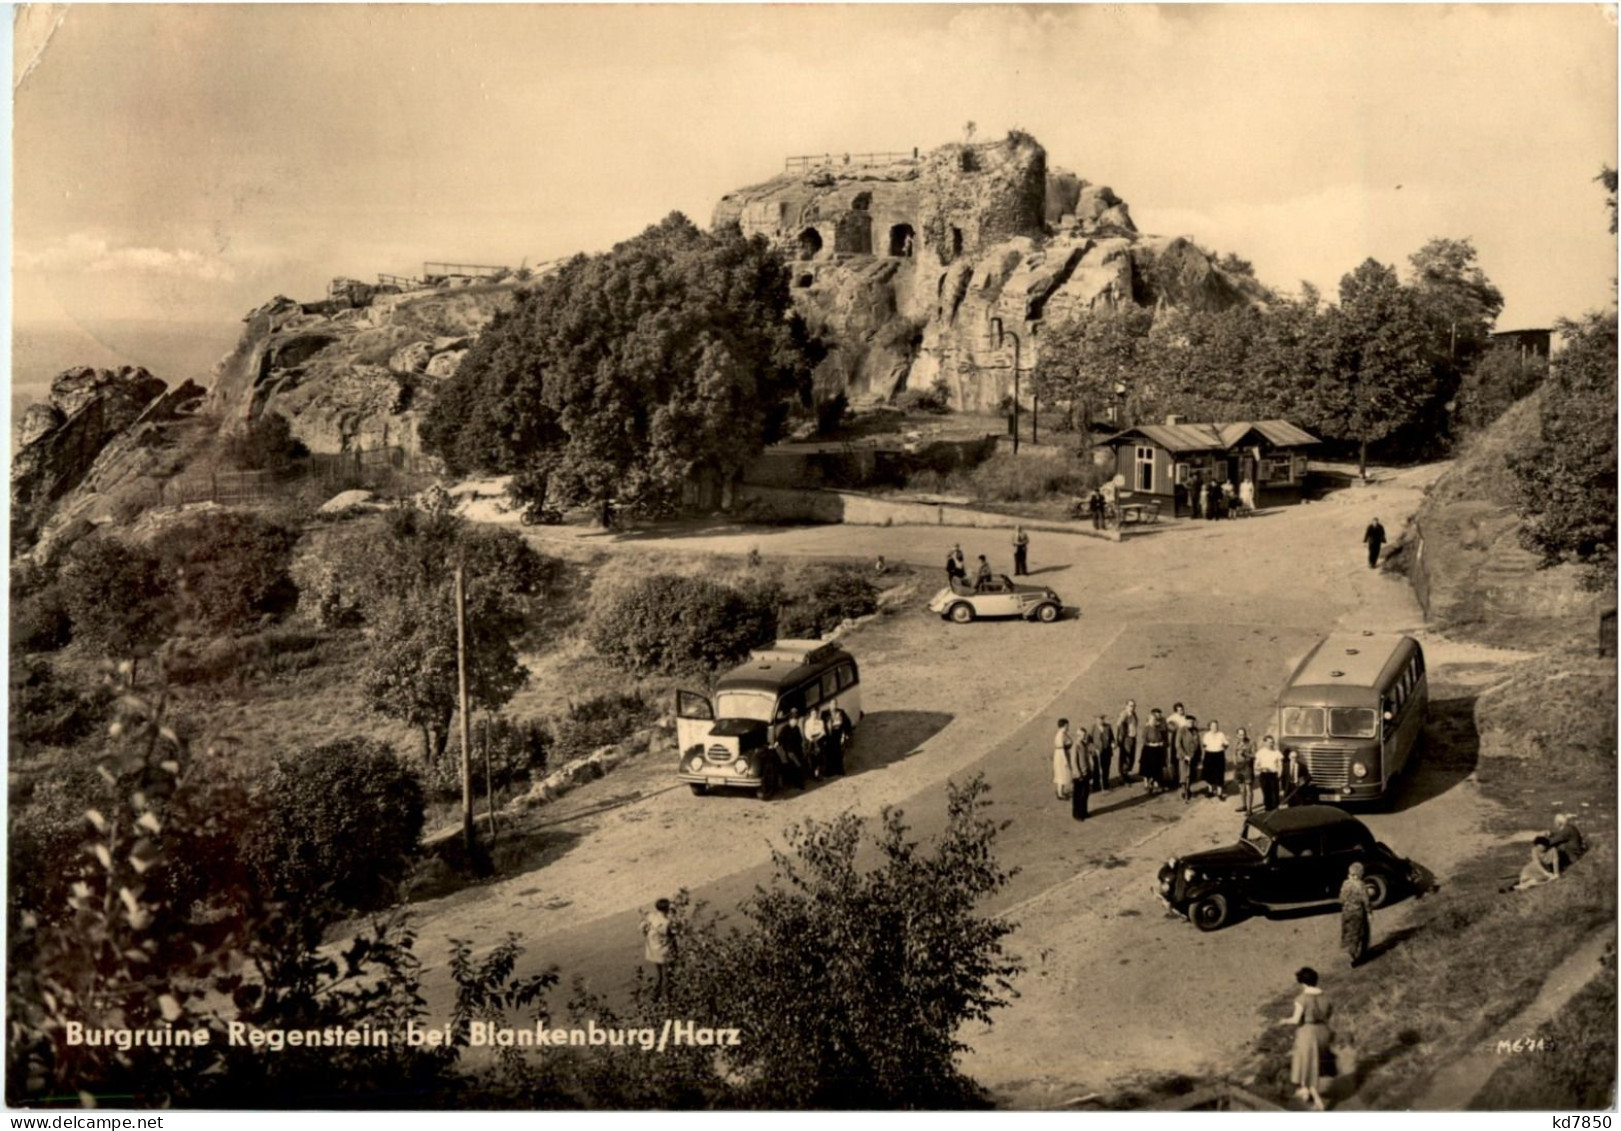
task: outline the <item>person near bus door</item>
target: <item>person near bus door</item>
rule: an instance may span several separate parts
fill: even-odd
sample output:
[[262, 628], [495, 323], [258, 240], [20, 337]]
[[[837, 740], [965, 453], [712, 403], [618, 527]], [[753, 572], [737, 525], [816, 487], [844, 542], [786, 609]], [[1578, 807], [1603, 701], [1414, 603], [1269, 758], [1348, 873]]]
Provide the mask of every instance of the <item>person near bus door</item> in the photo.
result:
[[845, 775], [845, 750], [853, 736], [851, 720], [843, 708], [835, 705], [827, 718], [827, 762], [826, 773], [830, 776], [837, 776], [841, 777]]
[[807, 768], [812, 777], [818, 780], [824, 778], [826, 757], [825, 742], [827, 730], [823, 714], [813, 709], [808, 711], [803, 724]]
[[1273, 735], [1268, 734], [1263, 737], [1260, 748], [1256, 751], [1254, 764], [1258, 784], [1261, 790], [1264, 809], [1269, 812], [1277, 809], [1279, 800], [1279, 783], [1283, 768], [1283, 756]]
[[790, 708], [789, 716], [780, 726], [777, 737], [777, 744], [781, 753], [784, 784], [792, 788], [803, 788], [806, 781], [806, 768], [803, 733], [798, 708]]
[[1140, 730], [1140, 724], [1134, 700], [1128, 700], [1125, 708], [1116, 720], [1116, 747], [1118, 751], [1118, 763], [1123, 783], [1135, 768], [1137, 746]]

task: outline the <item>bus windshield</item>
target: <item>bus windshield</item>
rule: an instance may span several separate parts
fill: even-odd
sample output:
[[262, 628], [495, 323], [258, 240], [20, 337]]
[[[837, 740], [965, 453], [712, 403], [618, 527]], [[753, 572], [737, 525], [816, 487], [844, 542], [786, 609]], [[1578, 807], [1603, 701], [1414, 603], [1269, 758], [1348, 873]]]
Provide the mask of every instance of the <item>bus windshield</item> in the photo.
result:
[[1329, 711], [1329, 724], [1330, 732], [1334, 737], [1351, 738], [1372, 738], [1377, 736], [1376, 715], [1372, 708], [1336, 708]]
[[719, 719], [734, 719], [743, 718], [768, 722], [772, 721], [776, 697], [774, 692], [760, 690], [725, 690], [716, 695], [716, 712]]
[[1281, 726], [1284, 736], [1320, 737], [1324, 735], [1324, 710], [1319, 707], [1283, 707]]

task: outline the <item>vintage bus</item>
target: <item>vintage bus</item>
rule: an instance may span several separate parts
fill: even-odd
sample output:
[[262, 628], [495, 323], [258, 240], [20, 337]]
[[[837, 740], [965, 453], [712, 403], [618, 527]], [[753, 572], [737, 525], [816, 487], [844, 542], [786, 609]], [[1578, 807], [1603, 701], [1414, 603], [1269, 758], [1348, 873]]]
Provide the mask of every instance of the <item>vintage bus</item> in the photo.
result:
[[747, 790], [765, 799], [779, 786], [781, 765], [775, 738], [794, 708], [802, 718], [813, 712], [843, 710], [853, 729], [862, 716], [859, 666], [853, 656], [835, 643], [785, 639], [752, 651], [748, 661], [718, 678], [713, 699], [699, 692], [682, 690], [677, 693], [676, 731], [679, 756], [678, 777], [700, 796], [712, 789]]
[[1376, 801], [1388, 795], [1394, 778], [1404, 769], [1421, 740], [1428, 701], [1425, 661], [1421, 645], [1406, 635], [1364, 633], [1328, 635], [1304, 657], [1277, 698], [1272, 728], [1280, 747], [1304, 763], [1317, 796], [1325, 802]]

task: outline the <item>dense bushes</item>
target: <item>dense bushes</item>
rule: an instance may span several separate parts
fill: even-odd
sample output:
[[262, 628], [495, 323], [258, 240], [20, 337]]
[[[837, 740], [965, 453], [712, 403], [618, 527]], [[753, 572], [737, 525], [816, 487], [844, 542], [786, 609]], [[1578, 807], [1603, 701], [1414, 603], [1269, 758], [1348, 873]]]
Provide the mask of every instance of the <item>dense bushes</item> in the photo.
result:
[[76, 543], [62, 568], [59, 585], [63, 602], [71, 619], [73, 637], [82, 644], [114, 657], [134, 657], [147, 654], [172, 630], [174, 609], [169, 587], [158, 559], [143, 548], [104, 536], [94, 536]]
[[65, 746], [83, 737], [94, 724], [97, 716], [97, 705], [59, 679], [50, 664], [40, 660], [19, 660], [11, 665], [9, 680], [9, 738], [13, 752], [34, 744]]
[[228, 462], [242, 470], [280, 470], [296, 459], [307, 457], [310, 452], [303, 443], [292, 436], [289, 422], [279, 413], [271, 412], [259, 416], [242, 431], [229, 436], [224, 443], [224, 455]]
[[424, 797], [420, 782], [388, 745], [362, 737], [332, 742], [278, 763], [266, 786], [264, 814], [248, 838], [245, 853], [251, 872], [281, 899], [308, 899], [324, 894], [347, 908], [370, 909], [387, 903], [412, 859], [423, 824]]
[[652, 719], [653, 706], [638, 693], [606, 693], [570, 706], [552, 725], [555, 732], [553, 754], [558, 763], [587, 755], [600, 747], [619, 742], [636, 729]]
[[770, 595], [759, 591], [743, 592], [706, 579], [659, 574], [640, 579], [593, 610], [585, 626], [586, 637], [599, 653], [620, 666], [637, 673], [670, 673], [717, 670], [742, 660], [751, 648], [772, 639], [776, 630], [776, 607]]
[[48, 586], [20, 598], [13, 592], [10, 610], [10, 639], [13, 652], [46, 652], [61, 648], [71, 640], [71, 619], [61, 589], [54, 585]]
[[910, 489], [972, 496], [979, 503], [1032, 503], [1051, 499], [1083, 496], [1107, 477], [1108, 473], [1079, 456], [1015, 456], [999, 452], [969, 472], [942, 472], [927, 470], [909, 476], [907, 485]]
[[920, 412], [945, 413], [950, 411], [949, 400], [949, 386], [942, 377], [928, 390], [910, 388], [902, 390], [893, 396], [893, 405], [904, 412]]
[[249, 513], [224, 512], [182, 523], [161, 537], [158, 552], [174, 580], [181, 611], [195, 626], [213, 632], [239, 631], [291, 608], [298, 594], [287, 576], [293, 550], [301, 534], [295, 528]]
[[[538, 720], [517, 720], [500, 717], [478, 722], [472, 728], [475, 792], [482, 790], [485, 779], [487, 750], [489, 783], [498, 790], [523, 783], [542, 772], [550, 759], [553, 737], [546, 725]], [[461, 794], [460, 741], [458, 733], [447, 744], [445, 757], [423, 767], [423, 784], [429, 796], [436, 799], [459, 798]]]
[[810, 573], [788, 587], [778, 614], [777, 633], [783, 637], [804, 638], [820, 638], [834, 630], [842, 621], [868, 615], [876, 611], [879, 591], [865, 576], [849, 568], [834, 571]]

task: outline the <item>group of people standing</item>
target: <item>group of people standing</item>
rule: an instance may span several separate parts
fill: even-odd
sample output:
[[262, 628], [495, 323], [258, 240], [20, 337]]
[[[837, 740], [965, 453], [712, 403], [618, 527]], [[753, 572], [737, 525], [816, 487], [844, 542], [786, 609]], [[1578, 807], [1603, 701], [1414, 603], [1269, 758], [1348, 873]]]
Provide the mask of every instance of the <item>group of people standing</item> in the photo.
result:
[[1242, 726], [1230, 738], [1214, 718], [1201, 728], [1198, 718], [1176, 702], [1169, 717], [1156, 707], [1142, 720], [1134, 700], [1129, 700], [1113, 723], [1100, 713], [1093, 724], [1072, 731], [1068, 718], [1059, 719], [1052, 750], [1053, 783], [1058, 797], [1072, 802], [1072, 814], [1078, 821], [1086, 818], [1090, 794], [1111, 789], [1111, 768], [1117, 764], [1121, 785], [1140, 780], [1148, 794], [1179, 790], [1186, 805], [1193, 799], [1196, 784], [1204, 798], [1220, 801], [1227, 798], [1229, 760], [1233, 771], [1231, 781], [1241, 789], [1241, 813], [1254, 810], [1256, 790], [1266, 811], [1277, 809], [1283, 798], [1309, 789], [1310, 774], [1302, 761], [1279, 748], [1273, 735], [1264, 735], [1258, 746]]
[[[952, 586], [969, 584], [968, 566], [964, 552], [959, 542], [948, 554], [945, 565], [947, 583]], [[1015, 576], [1025, 576], [1029, 575], [1028, 562], [1029, 536], [1023, 525], [1015, 527], [1011, 542]], [[986, 555], [980, 554], [977, 558], [972, 584], [976, 591], [984, 589], [992, 580], [994, 575]]]
[[1194, 518], [1217, 519], [1233, 517], [1240, 509], [1250, 511], [1255, 509], [1255, 484], [1250, 478], [1236, 485], [1228, 481], [1205, 479], [1196, 473], [1187, 484], [1176, 484], [1175, 489], [1178, 512], [1186, 508]]
[[788, 717], [779, 724], [776, 736], [777, 747], [781, 753], [784, 785], [802, 789], [809, 780], [845, 775], [844, 756], [852, 735], [852, 724], [846, 712], [839, 706], [829, 710], [809, 711], [802, 717], [798, 708], [791, 708]]

